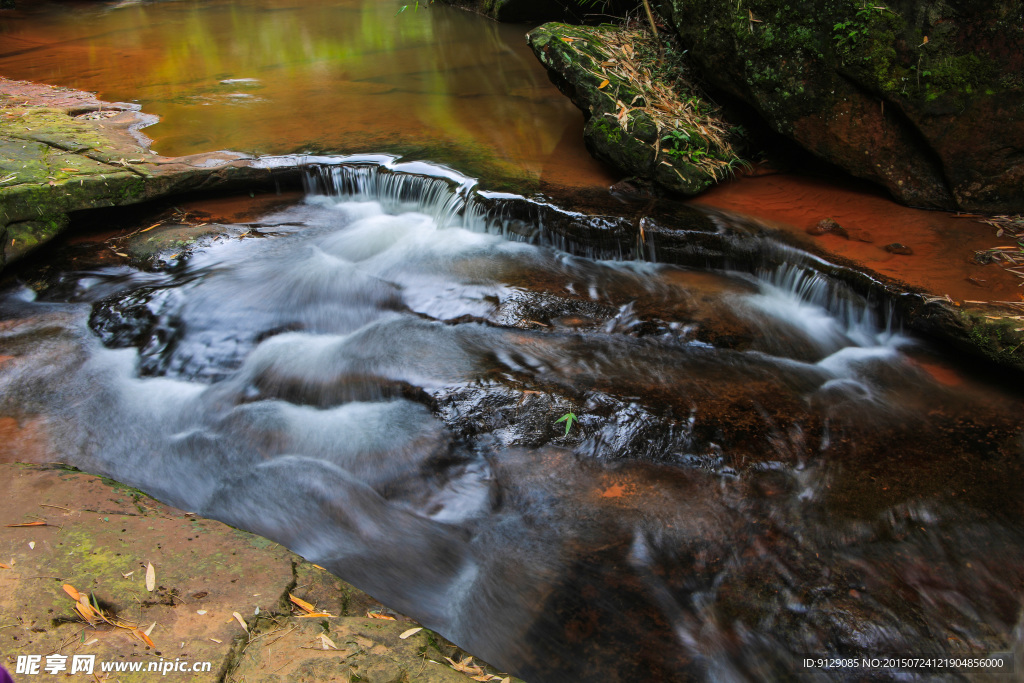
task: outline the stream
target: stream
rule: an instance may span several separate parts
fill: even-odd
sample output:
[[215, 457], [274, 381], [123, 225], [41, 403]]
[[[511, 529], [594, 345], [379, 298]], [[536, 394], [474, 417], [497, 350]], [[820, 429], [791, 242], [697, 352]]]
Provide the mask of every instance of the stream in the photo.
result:
[[[382, 109], [333, 125], [313, 117], [303, 124], [332, 154], [306, 158], [305, 192], [244, 221], [217, 220], [195, 244], [168, 243], [143, 257], [111, 263], [105, 243], [65, 244], [54, 265], [28, 264], [0, 290], [0, 358], [1, 415], [42, 418], [56, 450], [67, 463], [135, 486], [170, 504], [260, 534], [294, 550], [484, 659], [529, 681], [865, 680], [865, 672], [805, 670], [804, 658], [951, 655], [1021, 652], [1024, 539], [1021, 486], [1023, 394], [904, 331], [892, 300], [866, 297], [827, 275], [820, 260], [774, 239], [746, 218], [671, 202], [637, 224], [634, 206], [565, 205], [535, 193], [539, 177], [562, 186], [582, 186], [605, 171], [558, 153], [564, 130], [580, 131], [538, 65], [523, 63], [523, 80], [536, 79], [537, 96], [517, 105], [538, 111], [530, 148], [487, 135], [451, 138], [452, 155], [428, 132], [409, 132], [428, 161], [408, 161]], [[394, 27], [412, 16], [416, 39], [427, 47], [442, 24], [492, 42], [523, 27], [503, 27], [441, 7], [393, 16], [391, 4], [354, 2], [261, 3], [289, 18], [255, 28], [239, 4], [175, 2], [96, 11], [94, 34], [36, 50], [34, 72], [9, 73], [12, 42], [4, 42], [0, 73], [58, 83], [59, 53], [107, 41], [131, 15], [176, 14], [183, 21], [231, 21], [267, 41], [317, 23], [331, 8], [363, 18], [356, 45], [370, 44], [372, 19], [389, 41], [407, 38]], [[150, 132], [161, 153], [189, 152], [187, 134], [206, 113], [250, 124], [250, 104], [180, 102], [188, 116], [149, 106], [147, 88], [125, 78], [115, 99], [137, 99], [168, 118]], [[274, 123], [211, 139], [215, 145], [285, 154], [304, 150], [301, 139], [266, 142]], [[969, 680], [974, 672], [890, 667], [873, 671], [871, 680]], [[485, 139], [506, 170], [478, 179], [456, 163]], [[191, 78], [269, 77], [285, 50], [261, 72], [212, 66]], [[66, 86], [102, 82], [106, 56], [98, 57]], [[683, 255], [661, 236], [669, 228], [703, 246]], [[364, 132], [356, 151], [330, 141], [347, 125]], [[479, 122], [489, 114], [454, 105], [450, 111]], [[145, 243], [144, 221], [123, 248]], [[448, 70], [422, 81], [454, 83]], [[388, 43], [379, 47], [394, 60], [402, 50]], [[30, 50], [27, 23], [16, 36]], [[140, 83], [162, 82], [144, 68]], [[318, 46], [308, 35], [288, 45]]]

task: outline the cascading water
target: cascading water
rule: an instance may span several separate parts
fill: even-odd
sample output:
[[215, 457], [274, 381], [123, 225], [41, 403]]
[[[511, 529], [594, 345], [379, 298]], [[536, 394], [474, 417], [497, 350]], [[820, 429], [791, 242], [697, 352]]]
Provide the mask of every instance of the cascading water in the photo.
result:
[[[522, 216], [584, 221], [586, 217], [475, 190], [473, 183], [444, 169], [366, 161], [311, 170], [306, 201], [261, 218], [261, 228], [225, 226], [226, 236], [169, 267], [146, 272], [123, 267], [71, 273], [51, 292], [10, 291], [3, 302], [0, 348], [18, 359], [0, 366], [0, 409], [42, 413], [68, 462], [144, 489], [167, 502], [262, 534], [295, 550], [494, 663], [533, 681], [738, 680], [791, 678], [804, 654], [946, 653], [963, 646], [991, 652], [1015, 648], [1024, 542], [1013, 518], [1021, 499], [1011, 480], [1020, 475], [1019, 399], [971, 384], [949, 386], [934, 379], [929, 356], [861, 298], [805, 266], [787, 265], [760, 272], [684, 268], [641, 261], [601, 260], [560, 251], [554, 233]], [[579, 418], [568, 432], [558, 418], [571, 411]]]

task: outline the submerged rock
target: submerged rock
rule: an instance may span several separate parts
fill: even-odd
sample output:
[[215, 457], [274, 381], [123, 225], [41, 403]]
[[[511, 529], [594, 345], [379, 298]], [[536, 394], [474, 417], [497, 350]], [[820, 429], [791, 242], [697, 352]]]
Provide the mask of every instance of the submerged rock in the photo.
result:
[[1014, 213], [1024, 209], [1024, 83], [1019, 75], [1024, 64], [1024, 3], [1019, 0], [986, 0], [977, 3], [899, 0], [875, 6], [850, 0], [793, 2], [753, 0], [741, 6], [708, 0], [663, 0], [660, 11], [671, 20], [689, 53], [711, 84], [748, 103], [777, 131], [788, 136], [818, 156], [858, 176], [881, 184], [901, 201], [911, 205]]

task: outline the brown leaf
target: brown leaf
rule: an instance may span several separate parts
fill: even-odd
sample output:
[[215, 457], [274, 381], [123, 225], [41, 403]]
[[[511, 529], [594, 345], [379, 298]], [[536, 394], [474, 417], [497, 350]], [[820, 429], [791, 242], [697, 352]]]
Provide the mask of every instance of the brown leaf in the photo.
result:
[[77, 173], [79, 169], [67, 167], [69, 168], [64, 168], [60, 169], [62, 172]]
[[63, 584], [62, 588], [71, 598], [77, 602], [82, 598], [78, 590], [69, 584]]
[[312, 613], [316, 611], [315, 607], [310, 603], [306, 601], [296, 597], [293, 594], [289, 593], [289, 599], [296, 605], [303, 610], [308, 613]]
[[0, 569], [11, 569], [11, 568], [8, 564], [0, 562]]
[[74, 606], [75, 611], [89, 624], [93, 626], [95, 612], [88, 603], [76, 602]]
[[605, 79], [599, 84], [598, 89], [602, 89], [609, 85], [610, 81], [607, 79]]
[[134, 629], [133, 634], [149, 646], [155, 649], [155, 645], [151, 639], [149, 635], [139, 629]]
[[366, 614], [367, 617], [385, 620], [396, 620], [395, 617], [377, 612], [367, 611]]
[[248, 633], [248, 627], [245, 621], [237, 611], [232, 613], [233, 618], [239, 623], [244, 630]]
[[6, 525], [7, 528], [27, 527], [48, 526], [48, 523], [45, 521], [36, 521], [32, 522]]
[[323, 650], [334, 649], [335, 651], [339, 649], [333, 641], [325, 634], [320, 634], [321, 646]]
[[408, 638], [418, 632], [422, 630], [422, 627], [417, 627], [406, 630], [398, 637], [403, 640]]
[[336, 616], [329, 613], [323, 612], [312, 612], [307, 614], [296, 615], [296, 618], [307, 618], [320, 617], [333, 618]]
[[147, 563], [145, 580], [146, 590], [152, 593], [155, 589], [156, 584], [155, 573], [155, 569], [151, 563]]

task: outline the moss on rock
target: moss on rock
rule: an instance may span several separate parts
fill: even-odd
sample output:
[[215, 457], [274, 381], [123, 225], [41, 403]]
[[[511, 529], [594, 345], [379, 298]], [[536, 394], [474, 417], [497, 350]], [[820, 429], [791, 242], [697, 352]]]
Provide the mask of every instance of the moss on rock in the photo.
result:
[[682, 98], [672, 96], [667, 84], [652, 85], [658, 92], [643, 87], [656, 81], [643, 62], [642, 51], [654, 52], [653, 41], [636, 31], [623, 39], [623, 29], [608, 27], [590, 28], [550, 22], [530, 32], [528, 39], [530, 45], [557, 85], [583, 112], [586, 119], [584, 141], [591, 154], [627, 175], [655, 184], [667, 192], [694, 196], [725, 176], [739, 160], [724, 137], [707, 135], [708, 128], [722, 129], [715, 109], [689, 92]]
[[812, 152], [858, 176], [880, 183], [899, 199], [909, 204], [1000, 212], [1017, 212], [1024, 208], [1024, 170], [1019, 142], [1024, 136], [1024, 84], [1019, 77], [1024, 64], [1024, 3], [1020, 0], [987, 0], [969, 5], [946, 1], [865, 3], [858, 0], [745, 0], [739, 4], [705, 0], [662, 0], [661, 7], [706, 77], [715, 85], [750, 103], [777, 131], [796, 140]]

